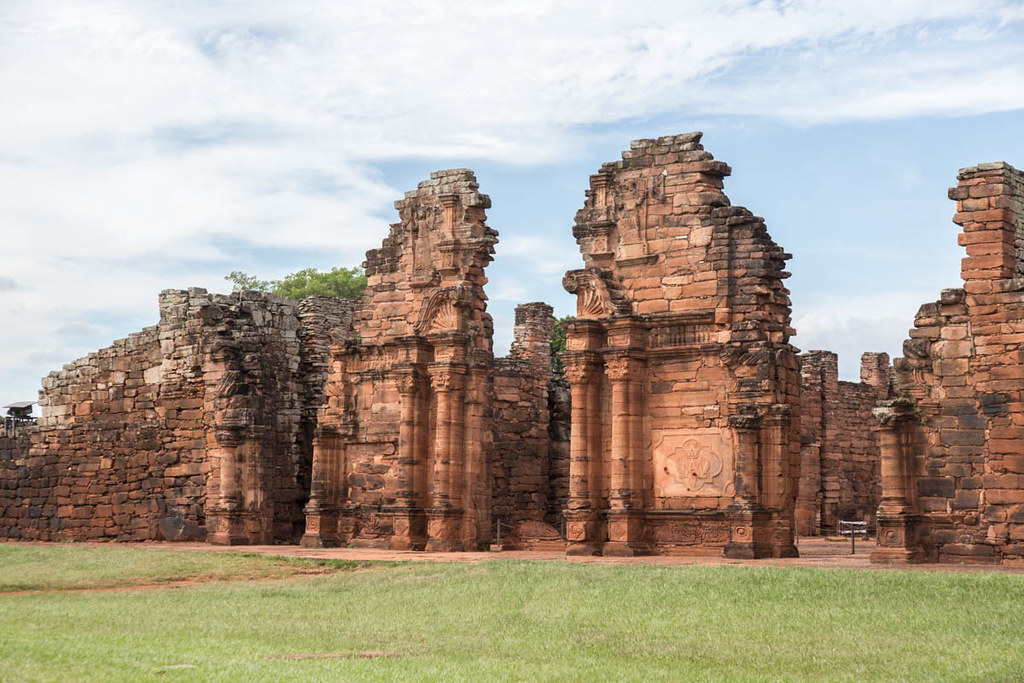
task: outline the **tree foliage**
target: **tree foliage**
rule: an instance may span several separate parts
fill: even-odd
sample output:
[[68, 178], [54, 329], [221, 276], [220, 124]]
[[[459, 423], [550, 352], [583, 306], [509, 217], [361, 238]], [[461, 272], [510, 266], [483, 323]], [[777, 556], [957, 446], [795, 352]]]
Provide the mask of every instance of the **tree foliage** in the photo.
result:
[[262, 280], [241, 271], [233, 271], [224, 278], [233, 284], [233, 291], [248, 290], [265, 291], [296, 299], [300, 299], [310, 296], [326, 296], [350, 299], [358, 298], [366, 288], [367, 278], [357, 266], [352, 268], [333, 268], [327, 272], [321, 272], [314, 268], [307, 268], [287, 275], [279, 280]]
[[551, 349], [551, 363], [552, 371], [559, 374], [564, 373], [564, 365], [560, 357], [561, 352], [566, 349], [566, 323], [575, 319], [575, 316], [568, 315], [561, 318], [556, 318], [552, 330], [552, 334], [550, 343]]

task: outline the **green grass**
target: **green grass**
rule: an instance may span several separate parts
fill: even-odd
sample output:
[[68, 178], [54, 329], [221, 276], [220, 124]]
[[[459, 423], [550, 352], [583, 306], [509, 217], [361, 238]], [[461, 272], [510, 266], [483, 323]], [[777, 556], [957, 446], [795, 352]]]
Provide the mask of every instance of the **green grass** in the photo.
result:
[[16, 591], [93, 589], [123, 586], [150, 585], [196, 579], [202, 581], [222, 581], [236, 579], [280, 578], [319, 568], [338, 569], [353, 567], [355, 563], [276, 557], [262, 557], [251, 554], [143, 550], [116, 546], [104, 547], [86, 547], [71, 545], [35, 546], [0, 543], [0, 593]]
[[[141, 591], [0, 595], [0, 680], [554, 680], [1021, 680], [1024, 676], [1024, 576], [993, 573], [858, 572], [838, 570], [584, 565], [555, 562], [494, 561], [477, 564], [453, 563], [372, 565], [359, 570], [265, 581], [227, 581]], [[343, 657], [327, 659], [280, 659], [279, 655], [332, 652]], [[172, 552], [139, 550], [155, 564], [176, 561]], [[362, 651], [392, 651], [403, 656], [367, 659], [355, 656]], [[214, 562], [232, 562], [230, 554], [208, 554]], [[274, 565], [280, 559], [245, 558]]]

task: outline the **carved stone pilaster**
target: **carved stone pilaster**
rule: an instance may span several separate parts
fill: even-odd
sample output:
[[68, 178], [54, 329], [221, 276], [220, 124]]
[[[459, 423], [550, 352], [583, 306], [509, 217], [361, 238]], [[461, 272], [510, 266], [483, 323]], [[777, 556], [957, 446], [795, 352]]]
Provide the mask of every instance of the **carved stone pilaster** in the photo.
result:
[[592, 444], [589, 432], [589, 415], [588, 396], [591, 383], [599, 379], [596, 365], [592, 359], [574, 355], [567, 357], [565, 375], [570, 384], [571, 396], [570, 463], [569, 501], [568, 506], [571, 510], [591, 508], [591, 491], [590, 468], [591, 450], [599, 454], [599, 443]]
[[798, 553], [795, 542], [794, 525], [795, 492], [792, 488], [798, 478], [793, 476], [790, 470], [789, 432], [792, 420], [791, 407], [787, 404], [773, 404], [769, 409], [762, 423], [762, 472], [763, 506], [772, 511], [773, 517], [771, 535], [772, 553], [773, 557], [797, 557]]
[[636, 385], [641, 379], [643, 364], [639, 358], [617, 353], [605, 358], [605, 372], [611, 384], [611, 438], [608, 540], [604, 547], [604, 555], [630, 556], [648, 553], [643, 541], [644, 526], [642, 517], [643, 495], [636, 485], [641, 455], [638, 449], [642, 427], [641, 407]]
[[755, 406], [743, 406], [740, 412], [729, 417], [729, 423], [736, 435], [736, 446], [735, 503], [730, 506], [730, 540], [723, 550], [723, 556], [739, 559], [749, 559], [773, 556], [771, 525], [773, 516], [761, 506], [761, 437], [762, 419]]
[[743, 412], [729, 416], [729, 424], [737, 437], [735, 487], [737, 504], [746, 507], [756, 506], [759, 502], [760, 490], [758, 473], [759, 467], [759, 436], [761, 419], [755, 408], [751, 407]]
[[341, 500], [339, 494], [342, 488], [343, 466], [342, 444], [339, 433], [334, 429], [321, 426], [317, 430], [313, 445], [313, 461], [310, 498], [305, 508], [306, 526], [300, 545], [304, 547], [337, 547], [342, 543], [338, 531]]
[[879, 440], [881, 460], [882, 496], [877, 515], [878, 543], [871, 555], [871, 563], [897, 564], [922, 562], [925, 558], [920, 538], [921, 517], [915, 509], [913, 491], [913, 454], [911, 444], [911, 426], [916, 418], [913, 405], [909, 401], [898, 399], [880, 403], [873, 413], [879, 425]]
[[430, 494], [431, 506], [427, 511], [427, 549], [434, 551], [461, 550], [461, 523], [462, 516], [460, 491], [456, 488], [462, 477], [462, 462], [464, 418], [464, 407], [462, 398], [466, 369], [464, 364], [447, 362], [432, 364], [428, 369], [431, 385], [436, 397], [436, 418], [434, 448], [434, 464], [431, 483], [432, 487]]

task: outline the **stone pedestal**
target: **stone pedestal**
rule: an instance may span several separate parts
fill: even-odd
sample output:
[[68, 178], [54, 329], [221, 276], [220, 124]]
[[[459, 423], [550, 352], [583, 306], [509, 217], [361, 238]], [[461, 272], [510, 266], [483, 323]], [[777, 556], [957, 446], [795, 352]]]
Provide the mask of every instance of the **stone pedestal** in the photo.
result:
[[461, 537], [461, 523], [464, 513], [460, 510], [449, 508], [431, 508], [426, 511], [427, 532], [428, 538], [425, 546], [427, 551], [438, 552], [460, 551], [464, 549]]
[[338, 547], [342, 544], [338, 535], [338, 508], [327, 506], [317, 506], [307, 505], [305, 509], [306, 521], [305, 532], [300, 541], [300, 546], [309, 548]]
[[606, 527], [604, 522], [596, 511], [590, 510], [567, 510], [565, 514], [566, 518], [566, 554], [577, 556], [596, 556], [601, 554], [606, 537]]
[[423, 550], [427, 544], [427, 517], [422, 509], [414, 508], [392, 508], [385, 511], [390, 515], [392, 520], [393, 534], [390, 540], [390, 550]]
[[729, 509], [731, 521], [730, 534], [730, 541], [723, 549], [723, 556], [734, 559], [754, 559], [772, 557], [773, 551], [771, 540], [771, 516], [769, 512], [752, 507], [740, 505]]
[[872, 564], [906, 564], [925, 562], [925, 554], [920, 544], [919, 531], [922, 517], [918, 515], [898, 512], [889, 514], [879, 511], [877, 520], [878, 532], [876, 549], [871, 553], [870, 560]]
[[604, 544], [603, 551], [604, 556], [631, 556], [650, 555], [651, 551], [644, 542], [644, 520], [641, 511], [609, 511], [608, 516], [608, 542]]
[[243, 510], [222, 510], [215, 513], [214, 530], [209, 537], [209, 543], [216, 545], [245, 545], [249, 543], [249, 538], [247, 534]]

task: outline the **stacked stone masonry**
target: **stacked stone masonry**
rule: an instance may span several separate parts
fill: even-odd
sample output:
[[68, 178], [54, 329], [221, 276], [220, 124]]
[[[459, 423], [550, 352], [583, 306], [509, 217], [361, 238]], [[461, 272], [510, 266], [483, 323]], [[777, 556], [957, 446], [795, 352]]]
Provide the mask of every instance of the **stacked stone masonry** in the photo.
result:
[[880, 562], [934, 561], [964, 563], [1021, 562], [1024, 558], [1024, 174], [1003, 162], [962, 169], [948, 196], [958, 203], [954, 221], [963, 228], [958, 241], [967, 251], [961, 267], [963, 288], [942, 290], [940, 300], [920, 307], [900, 358], [894, 362], [896, 397], [875, 409], [880, 425], [882, 500], [878, 510], [879, 545], [871, 559]]
[[[196, 290], [163, 292], [160, 297], [160, 323], [72, 363], [42, 380], [40, 425], [29, 431], [29, 447], [17, 458], [0, 462], [2, 506], [0, 525], [6, 537], [37, 540], [176, 540], [205, 538], [224, 543], [295, 541], [302, 532], [302, 509], [308, 495], [311, 444], [302, 417], [316, 412], [303, 402], [319, 404], [323, 381], [322, 343], [300, 344], [300, 335], [321, 338], [347, 315], [345, 304], [331, 299], [311, 300], [302, 311], [297, 302], [273, 295], [249, 292], [225, 296]], [[321, 369], [301, 376], [301, 367]]]
[[730, 168], [707, 153], [694, 133], [640, 141], [594, 175], [573, 229], [584, 264], [562, 282], [577, 298], [576, 319], [568, 325], [565, 377], [551, 371], [552, 309], [541, 302], [519, 306], [510, 356], [495, 359], [484, 285], [498, 234], [485, 223], [490, 202], [468, 169], [438, 171], [395, 204], [400, 216], [380, 248], [366, 253], [367, 291], [355, 303], [317, 297], [296, 301], [254, 291], [217, 296], [198, 289], [162, 292], [159, 323], [44, 378], [40, 422], [18, 439], [0, 438], [0, 536], [19, 539], [205, 540], [225, 544], [271, 542], [446, 550], [486, 548], [501, 534], [505, 547], [566, 547], [569, 553], [724, 553], [735, 558], [795, 555], [794, 535], [830, 532], [839, 518], [871, 519], [878, 500], [879, 561], [926, 559], [995, 562], [1024, 556], [1024, 369], [1024, 180], [1004, 163], [964, 169], [956, 189], [965, 286], [922, 308], [892, 375], [885, 354], [864, 354], [861, 383], [839, 382], [834, 353], [810, 352], [800, 359], [792, 346], [785, 252], [768, 236], [763, 220], [731, 204], [721, 188]]
[[357, 303], [351, 327], [334, 330], [331, 366], [314, 448], [313, 476], [304, 545], [348, 545], [406, 549], [458, 550], [484, 547], [491, 541], [491, 462], [494, 438], [492, 424], [493, 383], [492, 322], [486, 311], [484, 267], [491, 261], [498, 233], [484, 223], [490, 198], [479, 193], [474, 175], [466, 168], [437, 172], [395, 204], [401, 221], [393, 225], [381, 248], [368, 252], [364, 266], [369, 286]]
[[[567, 502], [569, 465], [567, 427], [564, 423], [569, 407], [554, 405], [567, 400], [566, 391], [559, 391], [552, 376], [550, 342], [554, 320], [552, 308], [543, 302], [517, 306], [514, 340], [508, 357], [496, 359], [494, 371], [494, 413], [493, 524], [503, 526], [502, 545], [508, 548], [549, 548], [562, 546], [562, 512]], [[494, 538], [500, 538], [495, 527]]]
[[839, 520], [865, 521], [874, 526], [875, 513], [881, 497], [879, 448], [874, 429], [875, 423], [872, 412], [878, 401], [889, 398], [891, 373], [887, 353], [864, 353], [861, 360], [861, 382], [855, 383], [838, 380], [838, 355], [828, 351], [811, 351], [801, 355], [801, 446], [800, 479], [796, 508], [797, 533], [804, 536], [837, 533]]
[[567, 514], [568, 553], [632, 555], [654, 552], [715, 551], [734, 557], [795, 556], [793, 527], [799, 463], [799, 369], [795, 349], [790, 344], [790, 308], [784, 266], [789, 256], [769, 238], [762, 219], [731, 203], [721, 189], [730, 169], [702, 149], [699, 133], [634, 141], [620, 161], [604, 164], [591, 181], [584, 208], [578, 212], [574, 231], [586, 267], [566, 274], [563, 285], [577, 296], [577, 319], [569, 325], [564, 363], [572, 391], [570, 496]]

